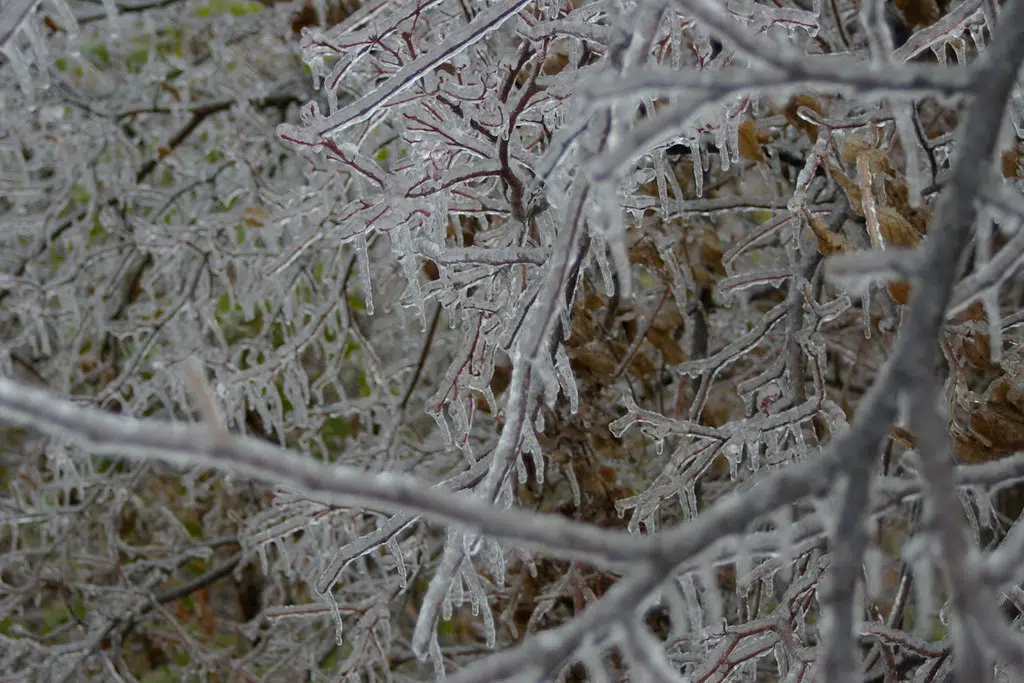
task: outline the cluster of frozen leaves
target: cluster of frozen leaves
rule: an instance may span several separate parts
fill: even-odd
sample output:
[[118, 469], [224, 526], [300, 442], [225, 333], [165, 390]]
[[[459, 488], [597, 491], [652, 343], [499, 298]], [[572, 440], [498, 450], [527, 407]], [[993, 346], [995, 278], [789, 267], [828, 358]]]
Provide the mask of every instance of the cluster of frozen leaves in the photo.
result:
[[1012, 617], [1022, 610], [1017, 482], [1024, 472], [1024, 348], [1020, 330], [1024, 149], [1024, 1], [670, 0], [387, 0], [266, 4], [249, 0], [10, 0], [0, 13], [0, 378], [0, 463], [0, 672], [45, 680], [428, 680], [848, 681], [938, 680], [952, 671], [983, 682], [1005, 667], [1024, 677], [1024, 642]]

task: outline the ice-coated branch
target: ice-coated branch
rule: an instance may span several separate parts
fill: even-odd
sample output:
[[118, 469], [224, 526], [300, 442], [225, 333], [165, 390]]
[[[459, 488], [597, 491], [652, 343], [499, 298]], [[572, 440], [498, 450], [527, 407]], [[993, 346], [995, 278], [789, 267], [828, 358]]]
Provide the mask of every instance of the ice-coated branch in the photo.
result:
[[959, 506], [953, 489], [952, 448], [945, 422], [936, 411], [938, 384], [936, 377], [937, 340], [952, 298], [957, 266], [971, 238], [978, 197], [986, 174], [977, 172], [978, 161], [992, 159], [1007, 101], [1024, 57], [1024, 2], [1015, 0], [1003, 15], [983, 64], [985, 74], [969, 110], [950, 181], [936, 208], [936, 221], [923, 248], [921, 266], [912, 281], [915, 293], [897, 341], [893, 357], [863, 402], [845, 439], [857, 439], [857, 449], [841, 461], [845, 476], [845, 490], [836, 533], [836, 551], [830, 578], [831, 608], [826, 613], [824, 677], [831, 681], [854, 681], [854, 661], [852, 653], [853, 588], [858, 577], [866, 538], [863, 529], [870, 471], [889, 425], [896, 419], [901, 393], [910, 404], [910, 427], [921, 441], [923, 478], [926, 483], [928, 506], [935, 518], [961, 627], [953, 629], [957, 647], [957, 664], [964, 680], [985, 680], [986, 667], [977, 656], [982, 650], [970, 623], [991, 629], [993, 605], [978, 581], [978, 573], [957, 512]]
[[26, 21], [28, 16], [33, 13], [43, 0], [13, 0], [6, 2], [0, 10], [0, 53], [11, 39], [15, 32], [19, 30]]
[[275, 447], [261, 440], [240, 436], [224, 436], [206, 426], [123, 418], [56, 399], [50, 394], [0, 377], [0, 416], [76, 442], [83, 449], [135, 459], [158, 459], [182, 467], [210, 467], [280, 485], [321, 501], [346, 506], [360, 505], [423, 515], [430, 519], [561, 554], [575, 555], [599, 563], [613, 565], [627, 563], [652, 552], [648, 542], [623, 532], [611, 533], [593, 526], [554, 516], [538, 516], [528, 512], [487, 505], [472, 496], [459, 496], [442, 489], [436, 489], [413, 477], [393, 474], [369, 474], [340, 465], [326, 466], [295, 452]]
[[440, 44], [405, 66], [389, 78], [384, 85], [353, 103], [326, 117], [316, 117], [308, 127], [297, 127], [283, 123], [278, 129], [278, 134], [284, 139], [298, 145], [315, 146], [348, 128], [368, 120], [401, 93], [411, 87], [438, 66], [458, 55], [497, 29], [527, 6], [531, 0], [512, 0], [496, 4], [478, 15], [461, 31], [445, 38]]
[[[939, 385], [935, 369], [938, 352], [936, 341], [954, 293], [955, 272], [971, 238], [977, 213], [977, 200], [989, 175], [978, 172], [977, 165], [993, 159], [1005, 112], [1024, 58], [1024, 0], [1011, 0], [1005, 7], [982, 65], [986, 73], [968, 110], [947, 189], [941, 196], [936, 208], [936, 221], [925, 244], [922, 271], [929, 276], [912, 279], [915, 295], [901, 333], [893, 363], [908, 388], [909, 426], [918, 438], [922, 456], [920, 469], [926, 492], [926, 512], [935, 527], [953, 597], [954, 617], [952, 628], [958, 677], [962, 680], [989, 680], [992, 665], [984, 654], [983, 642], [1002, 642], [1001, 620], [991, 589], [981, 582], [980, 560], [977, 549], [968, 541], [954, 488], [953, 465], [953, 445], [943, 417], [936, 407]], [[1009, 663], [1020, 667], [1024, 660], [1019, 656]]]
[[646, 68], [615, 77], [596, 79], [586, 86], [584, 93], [598, 103], [628, 97], [657, 96], [700, 91], [711, 97], [723, 98], [731, 94], [774, 88], [810, 87], [878, 97], [888, 96], [911, 97], [970, 94], [977, 88], [979, 67], [972, 65], [960, 68], [913, 64], [879, 70], [865, 69], [862, 61], [846, 58], [824, 58], [816, 61], [807, 61], [784, 71], [733, 67], [719, 70], [679, 71]]

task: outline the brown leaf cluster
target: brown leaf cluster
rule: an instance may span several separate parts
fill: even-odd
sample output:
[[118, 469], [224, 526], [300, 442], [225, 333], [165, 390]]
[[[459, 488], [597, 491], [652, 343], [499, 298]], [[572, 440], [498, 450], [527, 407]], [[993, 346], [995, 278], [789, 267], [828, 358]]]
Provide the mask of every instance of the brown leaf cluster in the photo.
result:
[[1000, 156], [1000, 165], [1002, 176], [1008, 179], [1015, 178], [1019, 179], [1024, 177], [1024, 141], [1017, 141], [1017, 143], [1010, 148], [1002, 152]]
[[1019, 349], [1014, 349], [1002, 363], [994, 363], [991, 359], [990, 339], [987, 334], [976, 332], [961, 338], [956, 347], [960, 354], [962, 387], [980, 383], [985, 388], [979, 393], [961, 397], [960, 403], [967, 405], [967, 415], [962, 424], [954, 423], [951, 428], [958, 458], [964, 462], [973, 464], [1003, 458], [1024, 448], [1024, 378], [1016, 371], [1024, 357]]
[[819, 126], [800, 116], [798, 111], [802, 106], [812, 111], [820, 117], [823, 113], [822, 106], [816, 98], [806, 93], [800, 93], [791, 97], [781, 112], [792, 126], [807, 135], [812, 143], [817, 141]]

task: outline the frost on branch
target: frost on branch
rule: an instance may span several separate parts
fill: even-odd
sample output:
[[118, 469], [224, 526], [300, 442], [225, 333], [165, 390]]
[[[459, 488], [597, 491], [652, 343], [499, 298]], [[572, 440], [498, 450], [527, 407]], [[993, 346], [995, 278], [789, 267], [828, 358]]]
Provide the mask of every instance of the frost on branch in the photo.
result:
[[[171, 0], [151, 3], [13, 0], [0, 12], [0, 374], [52, 392], [49, 417], [0, 402], [1, 547], [0, 670], [31, 680], [42, 670], [58, 680], [206, 679], [427, 680], [802, 680], [861, 671], [868, 680], [922, 680], [951, 668], [982, 681], [994, 664], [1020, 668], [1016, 628], [998, 611], [1019, 614], [1019, 451], [1024, 449], [1020, 265], [1023, 96], [1001, 68], [1018, 62], [998, 31], [1023, 25], [1017, 0], [922, 3], [839, 2], [327, 0]], [[179, 468], [90, 453], [81, 437], [121, 444], [148, 432], [128, 418], [191, 424], [204, 467]], [[119, 416], [121, 430], [68, 424], [64, 401]], [[352, 481], [375, 484], [365, 506], [329, 487]], [[143, 443], [178, 465], [200, 457]], [[973, 124], [966, 119], [984, 105], [994, 114]], [[231, 434], [255, 439], [225, 452]]]

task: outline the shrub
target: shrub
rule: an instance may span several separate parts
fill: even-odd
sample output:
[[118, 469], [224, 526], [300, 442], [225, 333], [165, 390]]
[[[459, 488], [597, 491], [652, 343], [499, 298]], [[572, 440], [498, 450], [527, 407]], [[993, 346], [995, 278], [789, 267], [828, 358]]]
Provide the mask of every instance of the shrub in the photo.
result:
[[13, 0], [0, 11], [0, 405], [1, 427], [0, 672], [4, 680], [418, 680], [855, 681], [1024, 676], [1020, 579], [1024, 409], [1020, 328], [1024, 150], [1024, 1], [901, 2], [519, 1], [265, 2]]

